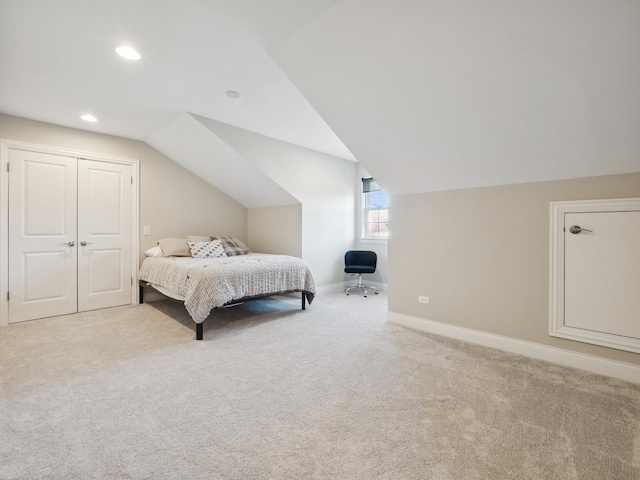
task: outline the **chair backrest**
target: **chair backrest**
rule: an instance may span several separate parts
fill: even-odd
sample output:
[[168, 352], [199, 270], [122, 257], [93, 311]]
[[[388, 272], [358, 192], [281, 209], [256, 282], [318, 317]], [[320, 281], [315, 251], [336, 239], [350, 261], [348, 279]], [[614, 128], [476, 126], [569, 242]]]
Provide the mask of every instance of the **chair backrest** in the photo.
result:
[[346, 252], [345, 257], [345, 266], [347, 267], [356, 265], [361, 266], [366, 266], [376, 268], [377, 264], [377, 254], [372, 251], [352, 250]]

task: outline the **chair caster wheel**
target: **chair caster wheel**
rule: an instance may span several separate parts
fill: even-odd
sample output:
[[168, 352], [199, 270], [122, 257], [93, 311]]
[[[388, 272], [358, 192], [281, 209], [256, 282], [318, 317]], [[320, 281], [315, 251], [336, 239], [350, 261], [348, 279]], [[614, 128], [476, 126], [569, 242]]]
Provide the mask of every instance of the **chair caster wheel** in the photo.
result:
[[379, 292], [375, 292], [376, 296]]

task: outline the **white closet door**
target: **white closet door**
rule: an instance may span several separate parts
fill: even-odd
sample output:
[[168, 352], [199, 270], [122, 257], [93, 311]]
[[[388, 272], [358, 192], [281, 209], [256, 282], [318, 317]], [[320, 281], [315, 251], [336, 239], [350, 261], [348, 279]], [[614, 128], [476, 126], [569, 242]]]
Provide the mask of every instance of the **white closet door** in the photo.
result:
[[10, 323], [76, 312], [77, 308], [77, 216], [76, 209], [77, 179], [76, 158], [11, 149], [9, 153], [10, 170], [9, 179], [9, 319]]
[[[565, 214], [565, 308], [564, 325], [573, 328], [631, 338], [640, 339], [640, 233], [640, 211], [623, 211], [621, 212], [601, 212], [569, 213]], [[576, 225], [585, 230], [574, 230]]]
[[78, 311], [84, 311], [127, 304], [131, 304], [132, 254], [132, 169], [130, 165], [100, 162], [78, 159]]

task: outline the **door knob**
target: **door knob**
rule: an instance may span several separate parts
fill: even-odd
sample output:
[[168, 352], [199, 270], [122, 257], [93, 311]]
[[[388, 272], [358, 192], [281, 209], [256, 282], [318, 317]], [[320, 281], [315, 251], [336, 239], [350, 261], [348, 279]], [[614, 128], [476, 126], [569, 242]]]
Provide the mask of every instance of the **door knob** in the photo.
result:
[[68, 241], [70, 242], [62, 243], [60, 245], [72, 247], [75, 246], [75, 242], [73, 241]]
[[593, 233], [592, 230], [584, 229], [577, 225], [574, 225], [570, 227], [569, 231], [573, 234], [578, 234], [584, 231]]
[[86, 246], [93, 243], [94, 242], [90, 242], [82, 241], [80, 243], [81, 246]]

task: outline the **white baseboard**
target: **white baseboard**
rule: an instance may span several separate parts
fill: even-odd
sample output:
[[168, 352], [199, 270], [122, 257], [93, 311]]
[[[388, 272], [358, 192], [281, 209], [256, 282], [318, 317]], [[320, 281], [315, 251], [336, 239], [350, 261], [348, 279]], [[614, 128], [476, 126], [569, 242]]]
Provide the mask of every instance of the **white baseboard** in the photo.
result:
[[388, 311], [386, 321], [413, 329], [485, 346], [550, 362], [620, 379], [640, 384], [640, 366], [557, 348], [494, 334], [415, 317]]

